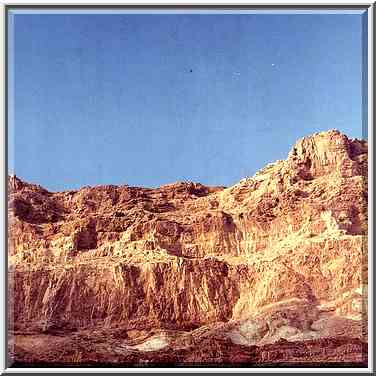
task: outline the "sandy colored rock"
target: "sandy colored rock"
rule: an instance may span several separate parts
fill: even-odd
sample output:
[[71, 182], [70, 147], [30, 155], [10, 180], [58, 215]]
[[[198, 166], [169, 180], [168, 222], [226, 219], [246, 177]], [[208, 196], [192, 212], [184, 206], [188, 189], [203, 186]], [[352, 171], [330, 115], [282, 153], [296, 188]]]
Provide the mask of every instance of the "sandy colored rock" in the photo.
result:
[[[9, 210], [9, 320], [13, 339], [10, 345], [12, 357], [20, 363], [85, 363], [137, 364], [144, 361], [158, 363], [228, 363], [345, 362], [364, 363], [367, 313], [367, 142], [350, 139], [336, 130], [311, 135], [298, 141], [284, 160], [270, 164], [256, 174], [230, 187], [208, 187], [198, 183], [180, 182], [153, 188], [108, 185], [54, 193], [13, 176], [8, 178]], [[78, 348], [75, 354], [64, 355], [63, 347], [72, 341], [73, 335], [78, 343], [93, 346], [91, 353]], [[322, 343], [330, 343], [334, 350], [322, 350]], [[98, 346], [98, 335], [102, 329], [106, 333]], [[276, 356], [274, 343], [284, 344]], [[347, 352], [338, 351], [338, 346], [351, 346]], [[303, 351], [311, 345], [316, 355]], [[214, 361], [210, 351], [216, 349], [218, 355]], [[56, 332], [65, 339], [57, 341]], [[35, 351], [35, 340], [41, 348]], [[296, 351], [304, 355], [294, 358]]]

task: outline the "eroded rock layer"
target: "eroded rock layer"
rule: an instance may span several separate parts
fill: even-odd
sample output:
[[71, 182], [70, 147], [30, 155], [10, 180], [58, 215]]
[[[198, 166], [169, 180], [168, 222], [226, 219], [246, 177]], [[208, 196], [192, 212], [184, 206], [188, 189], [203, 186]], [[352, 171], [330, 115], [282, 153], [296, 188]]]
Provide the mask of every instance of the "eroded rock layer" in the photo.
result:
[[[24, 182], [14, 176], [9, 178], [9, 324], [13, 335], [9, 350], [17, 362], [41, 362], [74, 363], [97, 362], [136, 365], [140, 362], [182, 364], [228, 363], [345, 362], [364, 362], [367, 337], [367, 142], [350, 139], [336, 130], [311, 135], [298, 141], [285, 160], [270, 164], [253, 176], [230, 187], [209, 187], [196, 183], [179, 182], [153, 189], [124, 186], [85, 187], [79, 190], [52, 193], [39, 186]], [[65, 347], [73, 337], [79, 342], [92, 341], [93, 349], [89, 352], [79, 351], [66, 355]], [[349, 352], [323, 350], [322, 343], [350, 346]], [[317, 355], [308, 356], [300, 346], [314, 346]], [[216, 360], [209, 353], [205, 359], [204, 342], [207, 350], [218, 348]], [[273, 353], [280, 340], [286, 350]], [[63, 347], [56, 333], [66, 341]], [[293, 358], [297, 350], [304, 356]]]

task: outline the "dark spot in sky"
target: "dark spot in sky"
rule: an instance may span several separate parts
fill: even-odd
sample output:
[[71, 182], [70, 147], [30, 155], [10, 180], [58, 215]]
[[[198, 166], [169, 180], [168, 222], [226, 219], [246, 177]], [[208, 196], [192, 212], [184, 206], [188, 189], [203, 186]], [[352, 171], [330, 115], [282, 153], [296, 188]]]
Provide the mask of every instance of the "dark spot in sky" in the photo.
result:
[[190, 69], [190, 73], [194, 72], [192, 71], [194, 70]]

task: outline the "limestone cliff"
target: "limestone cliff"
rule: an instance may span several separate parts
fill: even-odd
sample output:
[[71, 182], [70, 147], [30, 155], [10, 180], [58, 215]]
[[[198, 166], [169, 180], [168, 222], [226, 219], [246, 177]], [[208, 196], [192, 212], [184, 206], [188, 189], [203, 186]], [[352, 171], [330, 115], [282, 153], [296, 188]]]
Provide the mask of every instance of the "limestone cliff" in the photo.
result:
[[[9, 205], [9, 323], [14, 337], [10, 343], [12, 357], [20, 362], [95, 362], [136, 364], [140, 361], [174, 363], [214, 362], [212, 357], [199, 350], [205, 341], [219, 352], [216, 363], [244, 363], [310, 361], [364, 361], [364, 344], [367, 340], [367, 142], [350, 139], [336, 130], [311, 135], [298, 141], [285, 160], [270, 164], [256, 174], [230, 187], [209, 187], [196, 183], [180, 182], [153, 189], [124, 186], [85, 187], [79, 190], [52, 193], [39, 186], [27, 183], [13, 176], [8, 179]], [[283, 354], [270, 358], [271, 346], [281, 340], [298, 347], [303, 343], [322, 348], [322, 341], [340, 341], [341, 346], [358, 346], [347, 359], [340, 351], [328, 356], [321, 352], [317, 357], [305, 355], [297, 360]], [[89, 352], [82, 349], [67, 355], [52, 337], [57, 331], [68, 343], [74, 334], [81, 344], [91, 334], [93, 349]], [[107, 350], [95, 345], [97, 336], [106, 343]], [[35, 343], [44, 344], [35, 354]]]

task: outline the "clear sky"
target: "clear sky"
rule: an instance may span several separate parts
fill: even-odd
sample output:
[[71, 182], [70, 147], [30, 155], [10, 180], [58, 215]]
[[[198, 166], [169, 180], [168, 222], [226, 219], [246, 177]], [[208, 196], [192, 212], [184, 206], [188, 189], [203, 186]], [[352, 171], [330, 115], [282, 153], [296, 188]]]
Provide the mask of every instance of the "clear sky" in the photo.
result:
[[362, 14], [356, 14], [57, 14], [31, 14], [13, 13], [9, 20], [9, 162], [10, 172], [30, 182], [37, 183], [53, 191], [78, 188], [85, 185], [122, 184], [152, 187], [183, 180], [195, 181], [210, 185], [232, 185], [242, 178], [253, 174], [269, 162], [286, 158], [289, 150], [298, 138], [320, 131], [335, 128], [352, 137], [362, 138], [362, 72]]

